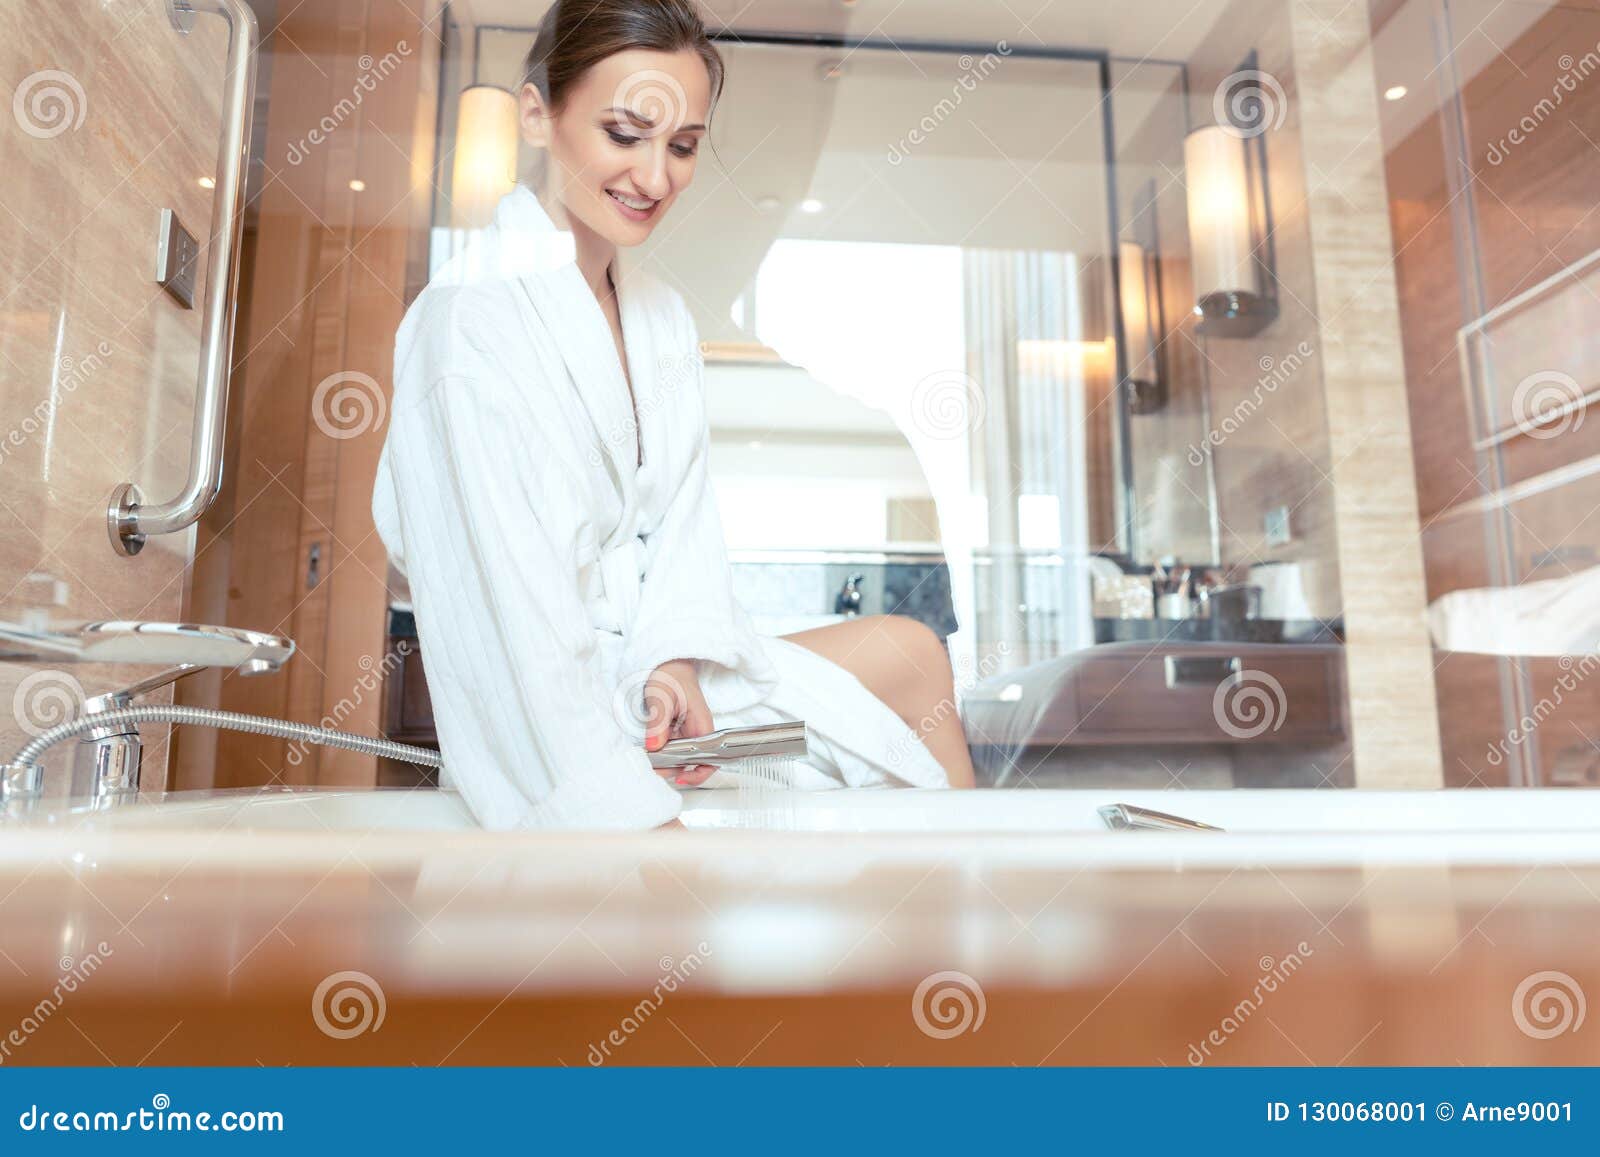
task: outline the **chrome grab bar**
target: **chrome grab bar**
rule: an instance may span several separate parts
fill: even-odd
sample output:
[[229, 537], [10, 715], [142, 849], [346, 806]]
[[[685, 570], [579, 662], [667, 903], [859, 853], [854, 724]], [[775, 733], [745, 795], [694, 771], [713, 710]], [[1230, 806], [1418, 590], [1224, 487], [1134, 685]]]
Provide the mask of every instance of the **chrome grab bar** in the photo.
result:
[[175, 533], [195, 523], [213, 503], [221, 489], [227, 403], [252, 118], [259, 33], [256, 18], [244, 0], [167, 0], [169, 19], [181, 33], [188, 34], [196, 13], [219, 14], [231, 24], [220, 145], [213, 199], [211, 248], [207, 263], [199, 377], [187, 482], [178, 497], [164, 503], [147, 504], [135, 483], [122, 483], [110, 496], [107, 526], [113, 550], [128, 557], [140, 552], [148, 535]]

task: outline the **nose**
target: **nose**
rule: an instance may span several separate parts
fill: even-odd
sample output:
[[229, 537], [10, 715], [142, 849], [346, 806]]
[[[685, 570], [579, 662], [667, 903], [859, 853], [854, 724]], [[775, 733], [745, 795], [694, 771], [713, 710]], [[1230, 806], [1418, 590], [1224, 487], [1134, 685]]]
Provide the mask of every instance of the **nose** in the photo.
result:
[[637, 188], [643, 195], [659, 200], [664, 198], [670, 190], [670, 180], [668, 174], [668, 147], [670, 143], [664, 136], [652, 141], [643, 162], [632, 172], [632, 178]]

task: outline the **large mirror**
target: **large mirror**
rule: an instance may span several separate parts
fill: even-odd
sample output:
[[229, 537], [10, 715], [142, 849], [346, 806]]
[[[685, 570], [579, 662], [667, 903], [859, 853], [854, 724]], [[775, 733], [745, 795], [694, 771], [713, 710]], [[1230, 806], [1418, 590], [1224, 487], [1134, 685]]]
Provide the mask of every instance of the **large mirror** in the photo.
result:
[[[1188, 69], [1075, 45], [948, 40], [909, 52], [882, 38], [842, 44], [797, 33], [725, 36], [730, 82], [713, 137], [716, 161], [678, 206], [675, 221], [629, 258], [668, 278], [691, 304], [705, 349], [715, 482], [741, 598], [764, 631], [777, 635], [864, 612], [911, 614], [946, 638], [980, 783], [993, 786], [1309, 786], [1350, 782], [1336, 572], [1223, 522], [1212, 439], [1214, 391], [1232, 404], [1237, 372], [1260, 358], [1252, 342], [1197, 336], [1184, 167], [1191, 118]], [[500, 28], [477, 36], [477, 80], [513, 84], [529, 34]], [[1234, 518], [1253, 528], [1275, 513], [1309, 528], [1322, 522], [1287, 488]], [[1260, 456], [1245, 452], [1235, 480], [1246, 489]], [[1305, 367], [1300, 391], [1316, 392], [1315, 366]]]
[[[1463, 571], [1448, 560], [1447, 527], [1480, 530], [1483, 514], [1459, 509], [1429, 415], [1464, 404], [1394, 391], [1385, 431], [1358, 384], [1325, 381], [1326, 360], [1371, 294], [1318, 315], [1318, 248], [1343, 255], [1338, 198], [1318, 211], [1320, 141], [1306, 140], [1289, 15], [1283, 4], [1259, 3], [1248, 21], [1147, 22], [1166, 43], [1141, 42], [1136, 21], [1101, 31], [1044, 12], [1021, 40], [1002, 13], [922, 4], [894, 20], [894, 35], [849, 35], [844, 22], [774, 4], [720, 36], [730, 73], [708, 163], [669, 227], [627, 258], [669, 278], [691, 304], [706, 353], [714, 477], [741, 599], [769, 634], [800, 630], [859, 613], [906, 613], [932, 626], [947, 642], [980, 781], [995, 786], [1389, 786], [1586, 781], [1593, 760], [1567, 742], [1547, 751], [1519, 724], [1565, 669], [1463, 637], [1463, 587], [1492, 587], [1497, 545]], [[1432, 53], [1436, 24], [1413, 5], [1375, 31], [1378, 113], [1397, 223], [1411, 184], [1449, 189], [1436, 153], [1458, 104], [1400, 97], [1410, 52]], [[1480, 365], [1434, 343], [1440, 305], [1402, 252], [1380, 348], [1396, 371], [1428, 355], [1436, 376]], [[446, 83], [514, 86], [529, 28], [465, 26]], [[1414, 422], [1422, 517], [1410, 532], [1371, 523], [1367, 507], [1413, 503], [1407, 416]], [[1399, 431], [1395, 492], [1356, 462]], [[1472, 51], [1457, 60], [1464, 93], [1498, 82], [1494, 60]], [[1497, 456], [1544, 440], [1478, 441], [1481, 481]], [[1343, 581], [1352, 562], [1375, 576], [1349, 603]], [[1514, 42], [1534, 12], [1494, 17]], [[1388, 269], [1390, 239], [1378, 232], [1373, 273]], [[1454, 245], [1485, 244], [1462, 216]], [[1348, 645], [1364, 624], [1367, 658]], [[1438, 697], [1424, 667], [1453, 693]]]

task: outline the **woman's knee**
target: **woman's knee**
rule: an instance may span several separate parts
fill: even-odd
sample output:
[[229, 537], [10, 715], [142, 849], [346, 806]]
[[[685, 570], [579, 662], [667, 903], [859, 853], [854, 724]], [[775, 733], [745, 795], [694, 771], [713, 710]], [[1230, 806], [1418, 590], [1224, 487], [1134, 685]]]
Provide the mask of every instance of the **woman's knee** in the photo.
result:
[[881, 622], [877, 627], [887, 636], [886, 645], [899, 659], [900, 677], [896, 679], [895, 695], [914, 709], [924, 707], [927, 700], [949, 692], [953, 685], [953, 674], [947, 649], [942, 638], [922, 621], [903, 615], [891, 614], [879, 616]]
[[935, 683], [948, 683], [953, 676], [948, 649], [942, 636], [920, 620], [903, 615], [886, 616], [896, 621], [910, 661], [919, 671], [925, 674]]

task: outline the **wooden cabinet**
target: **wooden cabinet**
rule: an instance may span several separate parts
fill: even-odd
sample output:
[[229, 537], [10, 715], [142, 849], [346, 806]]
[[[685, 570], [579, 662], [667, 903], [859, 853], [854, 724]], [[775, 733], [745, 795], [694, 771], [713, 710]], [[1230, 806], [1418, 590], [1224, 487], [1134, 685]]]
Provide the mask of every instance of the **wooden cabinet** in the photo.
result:
[[966, 699], [964, 715], [972, 742], [1005, 747], [1043, 747], [1154, 744], [1325, 744], [1343, 739], [1346, 729], [1343, 648], [1337, 644], [1119, 643], [1096, 647], [986, 680]]
[[[394, 741], [437, 750], [439, 746], [432, 709], [412, 614], [408, 611], [390, 610], [387, 654], [400, 656], [400, 661], [387, 675], [384, 688], [382, 730], [385, 737]], [[385, 759], [378, 762], [378, 786], [417, 786], [437, 783], [437, 770]]]

